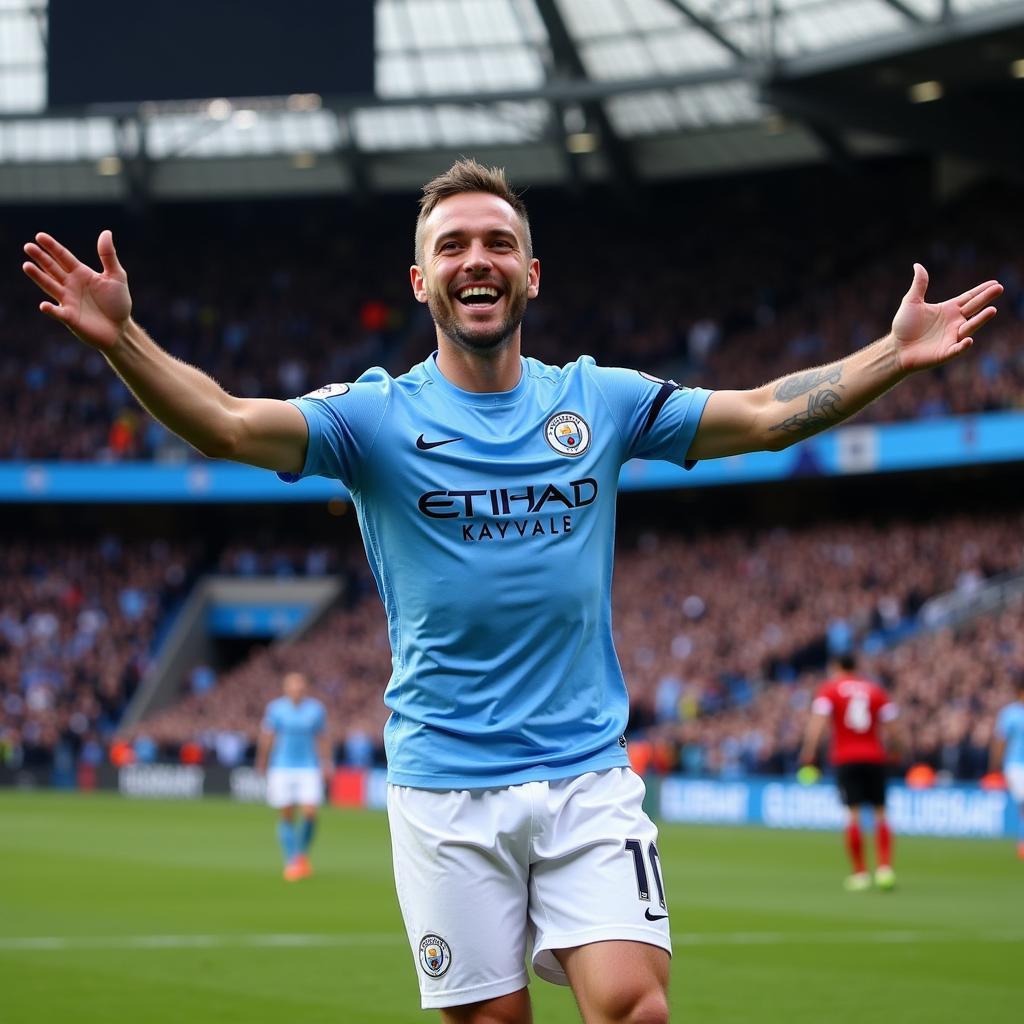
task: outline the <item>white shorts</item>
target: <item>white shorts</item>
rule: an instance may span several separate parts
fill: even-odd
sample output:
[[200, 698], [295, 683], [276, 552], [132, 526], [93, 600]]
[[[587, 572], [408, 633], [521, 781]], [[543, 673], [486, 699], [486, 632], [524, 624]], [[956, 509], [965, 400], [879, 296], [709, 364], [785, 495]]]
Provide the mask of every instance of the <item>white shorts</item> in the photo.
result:
[[657, 829], [641, 808], [646, 787], [629, 768], [614, 768], [569, 779], [526, 783], [497, 789], [429, 790], [389, 785], [388, 800], [396, 886], [419, 981], [422, 1008], [448, 1007], [501, 996], [519, 990], [529, 983], [525, 960], [529, 951], [537, 976], [560, 985], [569, 983], [553, 951], [606, 940], [632, 940], [671, 950], [669, 923], [656, 844]]
[[295, 805], [310, 806], [320, 805], [323, 800], [323, 778], [318, 768], [270, 768], [267, 773], [267, 802], [271, 807], [278, 808]]
[[1015, 763], [1005, 766], [1003, 774], [1006, 781], [1008, 790], [1015, 803], [1024, 804], [1024, 764]]

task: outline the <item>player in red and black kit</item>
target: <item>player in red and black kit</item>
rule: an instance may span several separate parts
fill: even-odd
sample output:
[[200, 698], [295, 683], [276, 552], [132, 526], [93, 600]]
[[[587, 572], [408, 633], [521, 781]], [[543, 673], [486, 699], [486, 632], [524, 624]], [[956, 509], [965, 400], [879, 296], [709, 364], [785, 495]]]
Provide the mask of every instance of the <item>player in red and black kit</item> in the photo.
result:
[[868, 889], [873, 881], [865, 864], [859, 807], [870, 804], [874, 813], [877, 860], [874, 881], [879, 888], [891, 889], [896, 882], [891, 862], [892, 836], [885, 809], [887, 735], [899, 711], [881, 686], [856, 674], [856, 660], [853, 654], [843, 654], [834, 660], [832, 677], [822, 684], [815, 696], [800, 755], [800, 765], [811, 765], [827, 727], [831, 724], [833, 734], [831, 760], [836, 770], [839, 791], [848, 813], [844, 838], [854, 871], [845, 881], [846, 889], [857, 891]]

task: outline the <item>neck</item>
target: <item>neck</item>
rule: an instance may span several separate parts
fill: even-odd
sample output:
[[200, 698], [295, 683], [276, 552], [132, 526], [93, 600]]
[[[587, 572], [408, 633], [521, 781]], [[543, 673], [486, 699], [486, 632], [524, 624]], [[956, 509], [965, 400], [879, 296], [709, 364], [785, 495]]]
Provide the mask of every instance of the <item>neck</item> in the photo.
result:
[[520, 337], [518, 331], [504, 344], [494, 351], [486, 353], [476, 353], [457, 346], [438, 330], [438, 353], [436, 362], [439, 370], [448, 381], [462, 390], [478, 393], [495, 393], [509, 391], [515, 388], [521, 378], [520, 349]]

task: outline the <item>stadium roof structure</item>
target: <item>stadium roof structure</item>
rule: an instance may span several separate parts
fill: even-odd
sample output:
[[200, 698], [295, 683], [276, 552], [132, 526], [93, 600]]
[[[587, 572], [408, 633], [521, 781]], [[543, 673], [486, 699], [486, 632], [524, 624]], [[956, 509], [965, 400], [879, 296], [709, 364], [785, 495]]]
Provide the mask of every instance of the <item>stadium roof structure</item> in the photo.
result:
[[48, 111], [46, 93], [47, 0], [0, 0], [0, 199], [7, 201], [101, 201], [410, 190], [463, 152], [507, 166], [516, 182], [584, 187], [599, 182], [626, 188], [636, 182], [918, 150], [1001, 166], [1019, 174], [1024, 164], [1024, 0], [376, 0], [376, 88], [372, 96], [215, 97], [202, 101]]

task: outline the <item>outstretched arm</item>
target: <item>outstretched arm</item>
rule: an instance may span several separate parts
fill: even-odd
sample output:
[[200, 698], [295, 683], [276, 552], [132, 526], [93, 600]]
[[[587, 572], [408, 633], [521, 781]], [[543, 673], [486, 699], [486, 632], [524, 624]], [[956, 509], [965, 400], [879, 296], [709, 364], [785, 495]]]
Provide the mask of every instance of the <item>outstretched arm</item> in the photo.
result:
[[809, 718], [799, 756], [799, 765], [808, 765], [813, 764], [822, 740], [829, 723], [829, 716], [812, 711]]
[[257, 773], [262, 775], [266, 773], [270, 751], [274, 740], [274, 733], [265, 728], [261, 727], [258, 737], [257, 748], [254, 767]]
[[781, 450], [852, 416], [912, 372], [938, 366], [962, 354], [971, 346], [974, 334], [997, 313], [991, 304], [1002, 292], [1002, 285], [995, 281], [985, 282], [943, 303], [925, 303], [928, 275], [921, 264], [914, 264], [914, 281], [896, 313], [890, 334], [842, 360], [785, 377], [755, 389], [743, 391], [715, 391], [709, 399], [688, 454], [691, 459], [706, 459], [763, 450]]
[[96, 273], [50, 235], [41, 233], [23, 248], [30, 261], [23, 264], [24, 273], [52, 300], [40, 302], [40, 311], [65, 326], [82, 341], [99, 351], [146, 409], [163, 424], [207, 456], [233, 460], [280, 471], [301, 472], [308, 438], [304, 416], [292, 405], [278, 400], [233, 398], [205, 373], [175, 358], [159, 347], [133, 319], [126, 273], [118, 261], [110, 231], [102, 231], [96, 244], [103, 272]]

